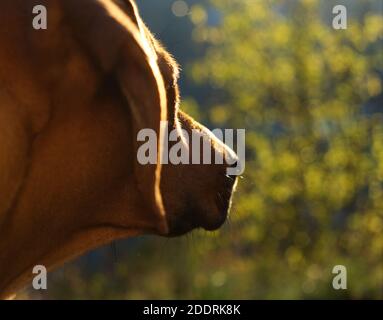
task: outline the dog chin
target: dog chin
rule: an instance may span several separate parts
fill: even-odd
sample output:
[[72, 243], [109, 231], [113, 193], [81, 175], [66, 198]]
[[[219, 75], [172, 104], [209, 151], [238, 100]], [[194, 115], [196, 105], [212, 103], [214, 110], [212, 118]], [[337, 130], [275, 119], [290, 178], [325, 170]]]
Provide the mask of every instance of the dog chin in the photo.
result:
[[225, 211], [222, 211], [218, 205], [214, 205], [214, 208], [211, 208], [211, 210], [203, 210], [193, 209], [192, 206], [184, 210], [182, 214], [175, 217], [171, 217], [168, 219], [169, 229], [169, 233], [165, 236], [170, 237], [174, 237], [181, 236], [196, 229], [202, 229], [208, 231], [214, 231], [220, 228], [224, 224], [228, 216], [229, 204]]

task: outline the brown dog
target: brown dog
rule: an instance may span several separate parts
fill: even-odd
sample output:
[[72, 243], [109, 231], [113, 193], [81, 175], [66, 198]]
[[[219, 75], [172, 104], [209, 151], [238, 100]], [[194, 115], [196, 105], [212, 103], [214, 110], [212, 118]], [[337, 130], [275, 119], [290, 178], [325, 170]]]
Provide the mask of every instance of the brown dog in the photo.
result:
[[[213, 149], [218, 149], [227, 156], [234, 157], [233, 152], [212, 136], [210, 132], [178, 109], [177, 66], [171, 57], [150, 34], [139, 17], [135, 4], [128, 0], [1, 0], [0, 6], [0, 297], [7, 297], [31, 281], [33, 266], [41, 264], [51, 269], [87, 251], [116, 239], [149, 233], [167, 236], [179, 235], [198, 227], [211, 230], [218, 228], [226, 218], [235, 179], [226, 175], [227, 165], [139, 165], [136, 157], [139, 146], [136, 137], [141, 128], [150, 128], [157, 132], [159, 141], [163, 136], [159, 122], [167, 119], [172, 127], [189, 131], [196, 129], [211, 139]], [[37, 5], [44, 5], [48, 11], [48, 30], [35, 30], [32, 26], [32, 8]], [[158, 148], [158, 161], [163, 150], [160, 142]]]

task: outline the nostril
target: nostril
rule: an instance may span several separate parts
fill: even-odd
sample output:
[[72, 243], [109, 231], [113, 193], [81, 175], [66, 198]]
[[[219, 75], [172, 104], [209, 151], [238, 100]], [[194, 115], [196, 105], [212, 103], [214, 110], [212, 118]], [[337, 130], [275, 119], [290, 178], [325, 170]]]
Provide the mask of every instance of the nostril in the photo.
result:
[[236, 158], [237, 159], [232, 159], [234, 160], [230, 162], [226, 162], [225, 171], [226, 169], [226, 174], [231, 177], [235, 179], [234, 180], [243, 173], [244, 169], [244, 164], [240, 159]]
[[229, 168], [234, 169], [238, 168], [239, 164], [239, 160], [235, 159], [231, 159], [231, 161], [226, 160], [226, 168]]
[[232, 163], [228, 163], [228, 167], [231, 168], [236, 168], [238, 165], [238, 161], [236, 160]]

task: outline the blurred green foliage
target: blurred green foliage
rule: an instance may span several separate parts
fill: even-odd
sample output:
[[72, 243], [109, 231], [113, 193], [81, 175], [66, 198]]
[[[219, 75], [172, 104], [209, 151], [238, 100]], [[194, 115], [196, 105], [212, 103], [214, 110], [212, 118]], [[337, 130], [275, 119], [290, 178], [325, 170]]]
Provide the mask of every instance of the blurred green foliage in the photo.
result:
[[[383, 298], [383, 105], [368, 112], [367, 104], [382, 95], [382, 81], [380, 73], [383, 69], [382, 48], [383, 21], [381, 13], [368, 11], [362, 17], [349, 19], [347, 30], [334, 30], [320, 13], [320, 0], [284, 1], [212, 0], [205, 6], [196, 4], [191, 9], [190, 18], [194, 25], [193, 37], [196, 44], [207, 47], [205, 57], [189, 66], [185, 72], [198, 84], [211, 86], [211, 99], [199, 104], [190, 98], [186, 99], [183, 107], [215, 127], [247, 128], [247, 155], [246, 170], [236, 195], [230, 224], [217, 233], [209, 234], [198, 231], [188, 238], [167, 240], [150, 237], [118, 259], [107, 273], [95, 272], [88, 275], [71, 266], [61, 275], [56, 276], [47, 297], [72, 298], [232, 298], [254, 299], [283, 298]], [[332, 287], [332, 268], [340, 263], [348, 269], [348, 290], [335, 291]], [[211, 9], [218, 13], [218, 22], [211, 23], [208, 16]]]
[[256, 293], [257, 297], [292, 298], [327, 296], [340, 296], [329, 287], [332, 265], [343, 264], [350, 269], [350, 289], [343, 293], [350, 297], [382, 297], [383, 287], [383, 113], [366, 114], [363, 109], [364, 103], [382, 92], [382, 83], [378, 72], [383, 66], [382, 45], [383, 17], [370, 12], [360, 21], [349, 21], [347, 30], [336, 31], [321, 20], [319, 1], [306, 0], [287, 5], [281, 1], [213, 0], [214, 7], [225, 13], [221, 25], [207, 27], [202, 9], [197, 6], [191, 13], [197, 24], [194, 34], [196, 40], [207, 42], [212, 45], [203, 61], [195, 64], [190, 72], [196, 81], [209, 81], [217, 90], [225, 92], [225, 98], [210, 108], [210, 121], [220, 126], [247, 127], [247, 170], [236, 204], [238, 219], [245, 222], [236, 232], [236, 236], [241, 237], [241, 245], [249, 248], [248, 257], [258, 257], [248, 266], [249, 278], [255, 287], [261, 287]]

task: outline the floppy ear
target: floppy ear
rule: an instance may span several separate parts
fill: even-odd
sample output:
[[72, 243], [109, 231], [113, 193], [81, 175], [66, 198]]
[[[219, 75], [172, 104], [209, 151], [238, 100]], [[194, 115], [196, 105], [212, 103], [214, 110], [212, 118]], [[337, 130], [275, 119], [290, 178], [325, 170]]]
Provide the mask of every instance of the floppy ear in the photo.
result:
[[[66, 0], [62, 3], [65, 14], [73, 29], [74, 35], [88, 52], [103, 74], [115, 77], [122, 93], [126, 99], [132, 113], [135, 138], [140, 130], [145, 128], [154, 130], [157, 135], [157, 164], [140, 165], [136, 160], [135, 171], [138, 187], [146, 203], [150, 199], [151, 211], [155, 212], [155, 217], [158, 221], [160, 232], [167, 233], [167, 226], [162, 199], [160, 192], [160, 177], [161, 171], [160, 158], [162, 154], [162, 140], [164, 135], [160, 123], [167, 120], [166, 96], [164, 84], [157, 62], [157, 57], [152, 45], [148, 40], [141, 25], [141, 21], [135, 12], [135, 7], [130, 7], [135, 15], [133, 19], [112, 0]], [[139, 142], [135, 141], [135, 159]]]

